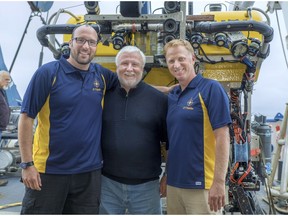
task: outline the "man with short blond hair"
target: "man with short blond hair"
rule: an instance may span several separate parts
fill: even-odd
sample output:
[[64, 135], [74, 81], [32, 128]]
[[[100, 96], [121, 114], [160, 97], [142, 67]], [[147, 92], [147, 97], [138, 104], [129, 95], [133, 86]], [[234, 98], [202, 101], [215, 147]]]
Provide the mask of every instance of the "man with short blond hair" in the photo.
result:
[[194, 51], [189, 41], [180, 39], [176, 39], [167, 43], [164, 48], [164, 53], [169, 71], [179, 81], [179, 86], [175, 87], [168, 95], [168, 103], [167, 126], [169, 145], [169, 149], [167, 171], [167, 214], [217, 214], [225, 203], [225, 178], [228, 166], [230, 138], [229, 133], [229, 125], [231, 121], [229, 106], [229, 99], [226, 92], [219, 82], [209, 79], [203, 77], [194, 70], [195, 58]]

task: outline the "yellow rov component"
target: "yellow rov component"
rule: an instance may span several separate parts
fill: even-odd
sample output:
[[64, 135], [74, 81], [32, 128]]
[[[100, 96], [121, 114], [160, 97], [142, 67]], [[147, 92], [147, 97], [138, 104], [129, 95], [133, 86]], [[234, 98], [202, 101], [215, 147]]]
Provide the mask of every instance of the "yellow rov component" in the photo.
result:
[[[104, 46], [103, 44], [99, 43], [97, 46], [97, 50], [95, 55], [100, 56], [117, 56], [115, 55], [119, 52], [118, 51], [114, 49], [112, 44], [109, 44], [109, 46]], [[84, 16], [82, 15], [77, 17], [79, 18], [78, 22], [75, 18], [71, 17], [67, 22], [67, 24], [78, 24], [85, 23]], [[68, 42], [71, 38], [71, 34], [65, 34], [64, 37], [64, 42]]]
[[[144, 52], [146, 56], [155, 54], [156, 50], [157, 40], [156, 42], [157, 37], [156, 32], [152, 32], [144, 35], [137, 32], [133, 36], [132, 40], [135, 46], [135, 44]], [[152, 68], [145, 78], [144, 81], [151, 84], [165, 86], [174, 84], [174, 78], [169, 72], [167, 68]], [[95, 56], [95, 60], [100, 59], [104, 59], [99, 62], [102, 66], [108, 68], [112, 71], [116, 72], [116, 66], [113, 59], [111, 62], [111, 57], [115, 57], [118, 52], [119, 51], [114, 49], [112, 44], [110, 42], [109, 46], [105, 46], [100, 43], [97, 46], [97, 50]], [[84, 23], [84, 16], [78, 16], [79, 20], [78, 21], [72, 17], [67, 21], [67, 24], [79, 24]], [[63, 37], [64, 42], [68, 42], [71, 38], [71, 34], [67, 34]], [[151, 40], [153, 40], [153, 44], [149, 45]], [[105, 62], [105, 58], [110, 59]]]
[[[201, 73], [205, 77], [217, 80], [224, 83], [234, 82], [240, 84], [242, 80], [246, 67], [244, 64], [238, 63], [223, 62], [223, 63], [212, 64], [201, 62]], [[251, 11], [251, 18], [248, 15], [247, 11], [232, 11], [230, 12], [205, 12], [201, 15], [214, 15], [214, 19], [216, 22], [229, 21], [247, 21], [251, 19], [257, 21], [262, 21], [261, 14], [257, 11]], [[152, 56], [156, 53], [157, 47], [157, 32], [149, 32], [145, 34], [137, 32], [132, 35], [132, 45], [136, 45], [144, 52], [146, 56]], [[97, 62], [115, 72], [116, 68], [113, 57], [115, 57], [118, 52], [119, 51], [114, 49], [111, 42], [107, 47], [100, 42], [97, 47], [97, 51], [95, 55], [95, 59]], [[171, 85], [175, 83], [175, 79], [169, 72], [167, 68], [152, 68], [145, 78], [144, 81], [151, 84], [158, 85]], [[208, 58], [212, 58], [218, 56], [233, 58], [230, 50], [226, 48], [214, 45], [200, 44]], [[262, 43], [263, 37], [260, 33], [252, 31], [244, 31], [242, 32], [245, 37], [256, 38]], [[84, 16], [79, 16], [80, 20], [76, 21], [73, 17], [68, 20], [67, 24], [78, 24], [85, 23]], [[64, 41], [67, 42], [71, 39], [71, 34], [67, 35], [64, 35]], [[256, 71], [255, 81], [257, 81], [260, 67]], [[257, 57], [253, 57], [254, 62], [258, 60]], [[248, 46], [250, 42], [248, 39]], [[199, 52], [201, 56], [203, 53]]]
[[[242, 82], [243, 73], [245, 72], [246, 66], [240, 63], [232, 63], [224, 62], [226, 63], [211, 64], [207, 63], [203, 63], [203, 76], [209, 78], [217, 80], [221, 82]], [[214, 20], [218, 22], [227, 21], [249, 21], [250, 19], [247, 11], [230, 11], [226, 12], [203, 12], [202, 15], [214, 15]], [[224, 47], [219, 47], [212, 45], [203, 44], [200, 46], [204, 49], [205, 54], [211, 58], [214, 56], [223, 56], [225, 59], [225, 56], [231, 56], [230, 50]], [[263, 41], [263, 37], [260, 33], [253, 31], [241, 31], [245, 37], [254, 38], [258, 39], [261, 43]], [[262, 20], [261, 14], [257, 11], [251, 11], [251, 16], [252, 20], [261, 22]], [[259, 74], [259, 69], [256, 70], [255, 77], [255, 81], [257, 81]], [[248, 39], [248, 46], [251, 42]], [[256, 60], [258, 60], [256, 56]]]
[[[200, 15], [214, 15], [214, 19], [216, 22], [229, 21], [247, 21], [251, 19], [248, 15], [247, 11], [234, 11], [232, 12], [204, 12]], [[228, 49], [221, 47], [216, 47], [212, 45], [203, 44], [202, 47], [207, 55], [231, 55], [231, 53]], [[261, 43], [263, 39], [261, 34], [257, 32], [253, 31], [242, 31], [242, 32], [245, 37], [256, 38], [257, 38]], [[262, 21], [262, 18], [260, 13], [256, 11], [252, 11], [251, 14], [252, 20], [257, 21]], [[248, 41], [248, 44], [250, 44], [250, 41]]]

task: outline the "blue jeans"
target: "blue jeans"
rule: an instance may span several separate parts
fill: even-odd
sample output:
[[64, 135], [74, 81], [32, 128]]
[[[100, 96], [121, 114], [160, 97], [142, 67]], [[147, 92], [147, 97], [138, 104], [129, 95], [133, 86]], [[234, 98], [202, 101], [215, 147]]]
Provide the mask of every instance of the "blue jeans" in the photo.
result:
[[134, 185], [129, 185], [120, 183], [112, 180], [102, 175], [101, 190], [101, 197], [99, 214], [123, 214], [127, 213], [132, 214], [161, 214], [160, 199], [160, 191], [159, 180], [150, 181], [145, 183]]

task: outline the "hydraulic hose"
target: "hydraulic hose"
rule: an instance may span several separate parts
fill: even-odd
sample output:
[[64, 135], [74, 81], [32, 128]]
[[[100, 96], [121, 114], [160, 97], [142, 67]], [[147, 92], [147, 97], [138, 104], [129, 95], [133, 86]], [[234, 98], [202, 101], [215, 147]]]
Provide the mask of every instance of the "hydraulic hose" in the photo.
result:
[[[60, 25], [47, 25], [40, 27], [37, 31], [37, 38], [41, 45], [50, 49], [54, 55], [56, 57], [60, 55], [60, 51], [56, 49], [56, 48], [49, 40], [47, 36], [47, 35], [54, 34], [70, 34], [72, 33], [74, 28], [79, 26], [81, 25], [67, 24], [62, 24]], [[95, 29], [97, 33], [109, 33], [111, 32], [111, 28], [107, 25], [91, 24], [90, 26], [94, 28]]]
[[251, 21], [237, 21], [217, 22], [195, 22], [194, 31], [198, 32], [207, 33], [212, 33], [225, 31], [225, 32], [246, 31], [255, 31], [261, 33], [264, 37], [264, 43], [268, 43], [272, 41], [274, 32], [272, 27], [271, 27], [265, 23], [258, 22], [253, 20], [249, 20]]

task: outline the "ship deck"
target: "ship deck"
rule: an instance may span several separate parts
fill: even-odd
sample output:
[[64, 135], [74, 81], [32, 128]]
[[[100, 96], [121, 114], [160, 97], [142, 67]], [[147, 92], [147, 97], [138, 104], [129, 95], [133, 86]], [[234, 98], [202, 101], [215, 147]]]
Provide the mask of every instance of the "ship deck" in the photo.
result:
[[5, 186], [0, 186], [0, 214], [2, 215], [6, 215], [10, 214], [11, 215], [15, 215], [20, 214], [21, 206], [21, 204], [25, 189], [24, 185], [20, 181], [21, 174], [21, 170], [17, 170], [19, 171], [12, 173], [8, 173], [4, 176], [8, 179], [8, 184]]
[[[17, 172], [5, 174], [8, 180], [8, 184], [5, 186], [0, 186], [0, 215], [16, 215], [20, 214], [21, 206], [21, 204], [23, 197], [25, 189], [23, 183], [20, 182], [21, 172], [20, 168]], [[274, 214], [271, 212], [269, 212], [269, 207], [268, 203], [264, 201], [265, 197], [267, 201], [267, 196], [263, 186], [262, 186], [260, 191], [255, 193], [258, 201], [259, 201], [259, 204], [263, 211], [263, 214]], [[165, 200], [161, 200], [164, 214], [165, 214], [166, 210], [165, 205]], [[240, 213], [234, 212], [232, 213], [225, 213], [228, 214], [242, 214]], [[276, 214], [281, 214], [280, 212], [276, 212]]]

